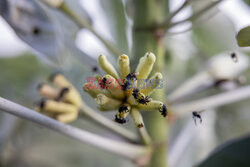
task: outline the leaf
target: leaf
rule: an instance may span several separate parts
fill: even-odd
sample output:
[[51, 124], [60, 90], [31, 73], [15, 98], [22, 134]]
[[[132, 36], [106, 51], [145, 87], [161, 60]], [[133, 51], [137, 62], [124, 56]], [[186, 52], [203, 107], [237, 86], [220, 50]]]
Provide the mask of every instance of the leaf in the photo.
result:
[[250, 26], [248, 26], [244, 28], [239, 31], [236, 38], [237, 38], [238, 45], [241, 47], [246, 47], [250, 46]]
[[244, 167], [249, 167], [250, 165], [249, 156], [250, 158], [250, 137], [249, 135], [244, 137], [232, 140], [220, 146], [216, 149], [214, 151], [207, 159], [197, 166], [198, 167], [210, 167], [214, 166], [229, 167], [233, 167], [237, 166]]
[[122, 1], [123, 0], [108, 0], [104, 1], [100, 0], [101, 6], [102, 6], [106, 16], [110, 30], [110, 32], [112, 35], [118, 48], [124, 53], [128, 54], [128, 45], [126, 33], [127, 33], [126, 29], [127, 25], [127, 21], [126, 19], [124, 7]]

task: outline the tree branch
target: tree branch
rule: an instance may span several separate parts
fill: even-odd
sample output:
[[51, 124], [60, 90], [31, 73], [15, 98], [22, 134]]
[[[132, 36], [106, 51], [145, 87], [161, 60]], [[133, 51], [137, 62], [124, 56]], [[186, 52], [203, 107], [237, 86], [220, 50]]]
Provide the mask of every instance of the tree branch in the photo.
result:
[[46, 127], [64, 135], [72, 138], [84, 143], [95, 146], [96, 147], [132, 160], [139, 158], [144, 155], [149, 153], [150, 149], [150, 148], [128, 143], [115, 141], [83, 130], [71, 126], [66, 124], [61, 123], [57, 121], [32, 110], [15, 103], [0, 97], [0, 110], [2, 110], [9, 113], [27, 120]]
[[214, 108], [228, 104], [238, 101], [248, 98], [250, 98], [250, 86], [246, 86], [244, 87], [238, 88], [238, 89], [215, 95], [201, 99], [190, 102], [189, 102], [182, 104], [173, 105], [172, 107], [173, 113], [178, 114], [176, 115], [181, 116], [188, 113], [188, 112], [197, 111]]
[[84, 103], [83, 103], [79, 113], [85, 115], [90, 118], [97, 123], [103, 127], [104, 127], [111, 130], [121, 136], [124, 137], [129, 140], [133, 142], [138, 141], [139, 139], [137, 135], [118, 125], [116, 124], [118, 123], [113, 122], [95, 111], [89, 107], [89, 106]]

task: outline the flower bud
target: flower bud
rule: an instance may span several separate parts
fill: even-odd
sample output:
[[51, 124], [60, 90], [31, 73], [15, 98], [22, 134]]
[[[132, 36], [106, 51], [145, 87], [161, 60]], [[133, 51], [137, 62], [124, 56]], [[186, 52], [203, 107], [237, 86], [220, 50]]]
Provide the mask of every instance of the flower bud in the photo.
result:
[[119, 108], [122, 103], [121, 101], [111, 98], [108, 97], [103, 94], [98, 94], [96, 98], [95, 99], [96, 103], [99, 105], [99, 109], [103, 111], [114, 110]]
[[59, 95], [60, 94], [60, 90], [54, 88], [46, 84], [41, 84], [38, 86], [39, 94], [42, 95], [44, 97], [52, 99], [56, 99]]
[[100, 55], [98, 59], [99, 64], [104, 71], [108, 74], [112, 76], [117, 79], [119, 78], [119, 76], [116, 70], [112, 64], [108, 61], [105, 55]]
[[141, 58], [138, 65], [136, 69], [136, 73], [137, 72], [139, 73], [137, 77], [139, 79], [147, 79], [148, 76], [152, 70], [153, 66], [155, 62], [156, 58], [154, 54], [150, 52], [148, 52], [144, 55], [145, 56]]
[[131, 116], [133, 120], [135, 125], [139, 128], [145, 127], [144, 126], [144, 124], [143, 119], [141, 113], [137, 110], [139, 109], [133, 108], [132, 108], [131, 112]]
[[129, 57], [127, 55], [123, 54], [119, 56], [118, 61], [118, 66], [120, 73], [120, 78], [125, 79], [126, 77], [130, 72], [130, 66]]

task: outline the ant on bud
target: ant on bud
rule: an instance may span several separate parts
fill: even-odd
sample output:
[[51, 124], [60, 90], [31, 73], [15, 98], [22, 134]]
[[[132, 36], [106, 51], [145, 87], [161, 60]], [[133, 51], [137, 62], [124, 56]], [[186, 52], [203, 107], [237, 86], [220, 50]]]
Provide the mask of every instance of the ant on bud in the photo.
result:
[[201, 120], [200, 121], [200, 123], [202, 123], [202, 119], [201, 115], [200, 115], [202, 111], [193, 111], [192, 114], [192, 118], [194, 119], [195, 125], [197, 125], [196, 120], [197, 119]]
[[146, 106], [148, 102], [152, 101], [152, 99], [147, 96], [145, 96], [141, 93], [140, 92], [138, 88], [134, 88], [133, 91], [132, 95], [133, 95], [135, 99], [137, 99], [140, 104], [145, 104]]
[[139, 74], [135, 72], [133, 73], [129, 73], [126, 77], [124, 83], [124, 85], [122, 85], [122, 88], [125, 92], [125, 90], [130, 89], [131, 85], [137, 80], [137, 77], [135, 77]]
[[230, 55], [233, 61], [233, 62], [237, 63], [238, 61], [238, 57], [234, 51], [233, 53], [230, 54], [232, 55]]

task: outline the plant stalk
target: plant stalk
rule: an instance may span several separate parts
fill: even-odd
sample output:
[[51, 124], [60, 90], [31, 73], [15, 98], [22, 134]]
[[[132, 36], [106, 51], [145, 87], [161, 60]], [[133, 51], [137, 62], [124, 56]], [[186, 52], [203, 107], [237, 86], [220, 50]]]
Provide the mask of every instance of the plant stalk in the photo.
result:
[[[164, 21], [165, 16], [168, 12], [168, 2], [161, 0], [134, 0], [135, 10], [133, 30], [133, 57], [132, 64], [136, 64], [140, 58], [147, 52], [153, 52], [157, 57], [155, 65], [152, 73], [157, 72], [164, 72], [164, 57], [165, 53], [164, 44], [164, 36], [165, 30], [160, 28], [149, 29], [146, 27], [154, 27], [160, 23]], [[148, 132], [152, 139], [153, 143], [166, 143], [167, 137], [168, 126], [165, 119], [157, 112], [148, 112], [143, 115], [144, 119]], [[161, 147], [153, 148], [152, 157], [148, 167], [166, 167], [167, 165], [166, 158], [167, 148], [166, 144]], [[164, 93], [164, 89], [159, 89], [152, 95], [154, 99], [161, 100], [165, 100]]]
[[43, 126], [62, 134], [71, 138], [75, 139], [79, 141], [96, 147], [115, 154], [129, 159], [133, 161], [136, 161], [138, 157], [139, 158], [146, 155], [150, 152], [150, 148], [148, 147], [144, 147], [139, 145], [131, 144], [123, 142], [116, 141], [85, 131], [57, 121], [53, 119], [43, 115], [37, 112], [10, 101], [6, 99], [0, 97], [0, 110], [2, 110], [6, 112], [22, 118]]
[[113, 131], [114, 132], [124, 138], [128, 139], [130, 141], [135, 142], [139, 141], [139, 136], [118, 125], [116, 124], [118, 123], [113, 122], [100, 114], [96, 112], [87, 105], [88, 104], [82, 103], [81, 110], [80, 108], [79, 114], [82, 115], [86, 116], [93, 120], [93, 121], [97, 123], [103, 127]]

